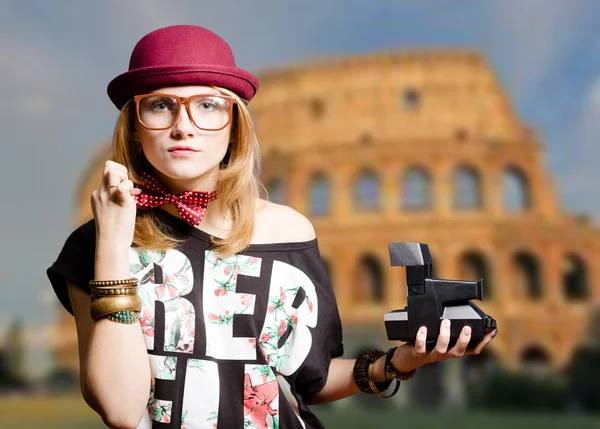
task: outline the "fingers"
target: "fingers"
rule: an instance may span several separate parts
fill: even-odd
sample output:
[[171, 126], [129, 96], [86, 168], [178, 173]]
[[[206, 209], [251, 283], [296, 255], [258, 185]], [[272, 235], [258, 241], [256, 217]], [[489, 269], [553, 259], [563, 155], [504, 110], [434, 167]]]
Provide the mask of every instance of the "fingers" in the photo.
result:
[[128, 174], [127, 170], [124, 165], [108, 160], [110, 161], [106, 161], [103, 173], [103, 178], [102, 182], [101, 187], [104, 191], [110, 191], [117, 187], [122, 182], [128, 179]]
[[472, 330], [470, 326], [464, 326], [454, 347], [450, 350], [449, 354], [453, 357], [459, 357], [464, 355], [471, 339], [471, 334]]
[[131, 197], [131, 192], [134, 188], [134, 183], [130, 180], [123, 180], [116, 188], [116, 193], [118, 197], [118, 199], [122, 202], [128, 202]]
[[481, 352], [487, 344], [489, 344], [491, 340], [495, 337], [496, 333], [497, 330], [492, 330], [492, 331], [486, 334], [482, 340], [476, 347], [476, 348], [471, 351], [467, 352], [467, 354], [473, 355], [477, 355], [481, 353]]
[[441, 322], [440, 329], [440, 333], [437, 340], [435, 348], [432, 353], [439, 356], [446, 354], [450, 340], [450, 320], [446, 319]]
[[423, 357], [426, 353], [427, 328], [422, 326], [417, 333], [415, 341], [415, 345], [413, 349], [413, 355], [417, 357]]
[[426, 348], [427, 332], [426, 327], [421, 327], [416, 336], [415, 345], [413, 348], [413, 356], [420, 358], [427, 356], [427, 361], [441, 361], [450, 358], [460, 357], [464, 355], [479, 354], [488, 343], [495, 337], [497, 330], [494, 330], [486, 334], [482, 341], [477, 345], [475, 349], [467, 351], [467, 348], [471, 340], [472, 328], [469, 326], [464, 326], [455, 345], [449, 351], [448, 349], [451, 337], [451, 324], [450, 320], [446, 319], [441, 322], [439, 335], [434, 349], [431, 353], [427, 354]]

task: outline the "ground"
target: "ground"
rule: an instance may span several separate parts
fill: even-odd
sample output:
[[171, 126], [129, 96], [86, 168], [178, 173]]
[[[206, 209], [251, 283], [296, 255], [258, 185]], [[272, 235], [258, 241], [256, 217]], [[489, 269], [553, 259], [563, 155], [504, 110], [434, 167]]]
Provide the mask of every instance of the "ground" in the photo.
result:
[[[342, 409], [335, 407], [315, 408], [327, 428], [343, 428], [347, 429], [358, 428], [406, 427], [412, 429], [446, 429], [455, 427], [462, 429], [502, 429], [512, 426], [516, 429], [543, 428], [548, 429], [568, 427], [570, 429], [587, 429], [600, 426], [600, 415], [572, 416], [557, 414], [530, 414], [473, 412], [463, 413], [420, 411], [409, 411], [405, 409], [383, 409], [379, 407], [372, 408], [370, 412], [363, 408]], [[85, 404], [80, 398], [71, 396], [29, 399], [3, 397], [0, 401], [0, 426], [4, 429], [27, 429], [32, 428], [59, 429], [100, 429], [105, 427], [99, 418]]]

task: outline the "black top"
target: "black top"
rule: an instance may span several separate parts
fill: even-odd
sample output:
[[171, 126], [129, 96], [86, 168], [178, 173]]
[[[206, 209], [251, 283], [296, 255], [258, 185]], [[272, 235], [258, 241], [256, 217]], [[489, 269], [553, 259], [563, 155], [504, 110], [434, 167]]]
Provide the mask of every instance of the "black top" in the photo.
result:
[[[174, 236], [186, 240], [175, 249], [164, 252], [151, 252], [132, 246], [129, 251], [131, 276], [139, 279], [138, 293], [143, 303], [141, 326], [152, 370], [152, 383], [147, 410], [138, 428], [299, 428], [323, 428], [322, 424], [306, 405], [307, 398], [324, 388], [331, 358], [343, 355], [342, 329], [334, 293], [319, 251], [317, 240], [289, 243], [253, 244], [243, 253], [220, 260], [211, 248], [208, 234], [159, 208], [159, 215]], [[94, 276], [95, 225], [93, 219], [71, 233], [56, 261], [46, 272], [58, 298], [67, 311], [72, 312], [65, 280], [69, 280], [88, 293], [90, 289], [88, 283]]]

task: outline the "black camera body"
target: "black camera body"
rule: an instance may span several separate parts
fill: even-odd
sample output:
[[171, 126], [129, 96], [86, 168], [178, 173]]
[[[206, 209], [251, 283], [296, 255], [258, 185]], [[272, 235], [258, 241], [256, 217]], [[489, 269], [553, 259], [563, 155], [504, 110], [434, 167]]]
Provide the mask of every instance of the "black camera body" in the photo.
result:
[[427, 244], [406, 242], [388, 244], [391, 266], [406, 266], [407, 305], [404, 309], [394, 310], [384, 315], [384, 321], [388, 339], [406, 342], [414, 345], [417, 333], [421, 326], [427, 326], [426, 350], [431, 351], [436, 345], [440, 330], [441, 321], [448, 318], [451, 322], [451, 335], [448, 350], [456, 344], [463, 327], [470, 326], [472, 330], [471, 337], [467, 350], [473, 349], [484, 337], [488, 331], [497, 327], [496, 321], [476, 306], [471, 300], [476, 299], [483, 301], [483, 280], [471, 281], [446, 280], [431, 277], [432, 269], [432, 260]]

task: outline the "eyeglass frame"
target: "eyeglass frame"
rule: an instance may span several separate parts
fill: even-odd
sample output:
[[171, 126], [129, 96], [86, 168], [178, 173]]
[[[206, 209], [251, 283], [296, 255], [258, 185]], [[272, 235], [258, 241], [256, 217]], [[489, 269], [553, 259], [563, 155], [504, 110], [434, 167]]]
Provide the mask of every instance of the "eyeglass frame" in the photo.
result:
[[[136, 110], [137, 121], [145, 128], [149, 130], [165, 130], [174, 126], [178, 121], [181, 111], [182, 104], [185, 104], [187, 113], [190, 120], [197, 128], [207, 131], [219, 131], [225, 128], [231, 123], [233, 115], [233, 107], [238, 101], [232, 96], [220, 94], [195, 94], [187, 97], [166, 93], [150, 93], [146, 94], [140, 94], [133, 97]], [[203, 96], [224, 98], [230, 102], [229, 115], [228, 121], [220, 129], [209, 129], [203, 128], [197, 125], [190, 110], [190, 102], [192, 98]], [[146, 126], [141, 119], [139, 108], [139, 100], [151, 96], [166, 96], [179, 100], [177, 113], [175, 114], [173, 123], [166, 127], [162, 128], [151, 128]]]

